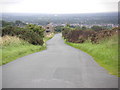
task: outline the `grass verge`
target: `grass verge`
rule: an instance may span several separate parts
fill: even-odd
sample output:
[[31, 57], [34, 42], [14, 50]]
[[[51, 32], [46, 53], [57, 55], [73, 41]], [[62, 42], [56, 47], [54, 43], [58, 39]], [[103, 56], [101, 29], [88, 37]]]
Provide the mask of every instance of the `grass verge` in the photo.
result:
[[[0, 65], [2, 65], [10, 62], [17, 59], [18, 58], [25, 56], [29, 54], [30, 54], [41, 51], [46, 49], [46, 44], [44, 43], [45, 44], [43, 46], [37, 45], [33, 45], [27, 42], [22, 40], [17, 37], [7, 36], [3, 36], [5, 37], [1, 37], [0, 40], [0, 47], [1, 45], [0, 52], [1, 52], [0, 57]], [[46, 37], [45, 36], [44, 41], [45, 42], [50, 39], [54, 36], [50, 36], [52, 37]]]
[[98, 64], [103, 67], [110, 72], [109, 73], [109, 74], [116, 75], [120, 77], [120, 72], [119, 70], [118, 72], [118, 67], [120, 71], [120, 64], [119, 66], [118, 63], [118, 39], [117, 35], [115, 35], [108, 39], [108, 38], [104, 40], [103, 40], [98, 44], [92, 44], [92, 43], [88, 41], [84, 43], [80, 44], [79, 44], [68, 42], [65, 41], [65, 43], [71, 46], [81, 50], [91, 55]]

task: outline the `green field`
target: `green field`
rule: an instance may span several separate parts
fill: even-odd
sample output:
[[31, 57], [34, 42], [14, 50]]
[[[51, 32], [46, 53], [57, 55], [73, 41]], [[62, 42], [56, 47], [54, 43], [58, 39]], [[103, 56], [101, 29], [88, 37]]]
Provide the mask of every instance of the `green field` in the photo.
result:
[[[109, 74], [115, 75], [120, 76], [120, 75], [118, 75], [118, 38], [116, 34], [115, 36], [113, 36], [104, 40], [103, 40], [98, 44], [92, 44], [92, 43], [88, 41], [84, 43], [80, 44], [79, 44], [68, 42], [65, 41], [65, 43], [71, 46], [81, 50], [87, 53], [92, 56], [97, 63], [101, 66], [105, 68], [105, 69], [109, 71]], [[120, 74], [120, 71], [119, 72]]]

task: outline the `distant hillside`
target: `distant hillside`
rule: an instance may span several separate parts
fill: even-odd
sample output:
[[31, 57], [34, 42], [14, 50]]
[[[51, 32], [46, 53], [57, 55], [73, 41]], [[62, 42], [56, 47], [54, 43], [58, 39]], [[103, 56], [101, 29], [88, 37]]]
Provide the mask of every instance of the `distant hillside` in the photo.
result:
[[71, 24], [75, 23], [84, 24], [117, 24], [118, 22], [118, 13], [116, 12], [112, 13], [99, 13], [83, 14], [33, 14], [17, 13], [3, 13], [2, 16], [3, 20], [8, 21], [13, 21], [20, 20], [24, 22], [32, 23], [36, 24], [45, 25], [49, 22], [52, 22], [58, 24], [67, 23]]

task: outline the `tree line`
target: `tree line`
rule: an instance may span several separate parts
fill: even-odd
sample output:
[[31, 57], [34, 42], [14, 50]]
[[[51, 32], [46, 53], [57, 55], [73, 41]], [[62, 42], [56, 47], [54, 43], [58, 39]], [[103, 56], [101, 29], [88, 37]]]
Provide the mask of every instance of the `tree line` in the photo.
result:
[[56, 26], [55, 28], [55, 32], [63, 32], [61, 31], [65, 28], [71, 30], [90, 30], [97, 31], [106, 30], [110, 30], [110, 29], [104, 26], [99, 26], [95, 25], [90, 28], [88, 28], [85, 26], [75, 26], [68, 24], [65, 25], [67, 26]]

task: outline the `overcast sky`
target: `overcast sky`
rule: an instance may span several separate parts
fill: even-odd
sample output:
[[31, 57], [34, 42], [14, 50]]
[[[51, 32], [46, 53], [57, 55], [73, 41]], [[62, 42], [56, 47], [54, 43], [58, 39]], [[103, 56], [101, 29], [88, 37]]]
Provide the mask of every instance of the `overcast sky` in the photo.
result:
[[6, 12], [23, 13], [47, 13], [56, 14], [60, 13], [58, 14], [69, 13], [91, 13], [108, 12], [116, 12], [118, 9], [118, 1], [120, 0], [0, 0], [0, 6], [2, 6], [2, 12]]

